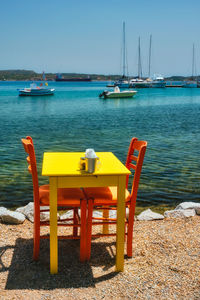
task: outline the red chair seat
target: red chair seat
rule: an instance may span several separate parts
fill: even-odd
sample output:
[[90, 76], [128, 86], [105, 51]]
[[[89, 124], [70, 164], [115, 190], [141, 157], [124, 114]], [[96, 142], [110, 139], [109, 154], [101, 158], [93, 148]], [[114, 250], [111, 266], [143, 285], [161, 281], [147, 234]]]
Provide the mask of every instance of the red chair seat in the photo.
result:
[[[99, 188], [84, 188], [84, 191], [88, 199], [94, 199], [94, 205], [103, 205], [105, 202], [105, 205], [116, 205], [117, 201], [117, 187], [103, 187]], [[130, 198], [131, 196], [128, 190], [126, 188], [125, 200], [126, 202], [130, 201]]]
[[[80, 205], [80, 200], [77, 199], [83, 199], [84, 197], [84, 195], [81, 189], [76, 188], [72, 188], [64, 189], [60, 188], [59, 190], [58, 188], [58, 206], [75, 206], [79, 207]], [[43, 185], [39, 187], [39, 196], [40, 204], [43, 205], [49, 205], [49, 185]]]

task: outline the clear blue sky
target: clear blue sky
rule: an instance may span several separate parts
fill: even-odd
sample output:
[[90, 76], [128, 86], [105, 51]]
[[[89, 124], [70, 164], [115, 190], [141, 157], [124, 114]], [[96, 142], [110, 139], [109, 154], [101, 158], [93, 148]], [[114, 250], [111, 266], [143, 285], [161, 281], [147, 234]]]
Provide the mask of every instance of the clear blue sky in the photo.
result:
[[141, 36], [141, 46], [143, 75], [147, 74], [148, 68], [148, 59], [149, 37], [152, 33], [152, 73], [159, 73], [166, 76], [174, 74], [183, 75], [190, 75], [192, 70], [192, 44], [195, 43], [196, 65], [197, 73], [200, 73], [200, 0], [158, 0], [74, 0], [5, 0], [0, 0], [0, 69], [29, 69], [39, 72], [67, 72], [109, 74], [118, 74], [122, 72], [121, 66], [122, 28], [123, 20], [126, 24], [126, 34], [129, 75], [137, 74], [137, 59], [138, 37]]

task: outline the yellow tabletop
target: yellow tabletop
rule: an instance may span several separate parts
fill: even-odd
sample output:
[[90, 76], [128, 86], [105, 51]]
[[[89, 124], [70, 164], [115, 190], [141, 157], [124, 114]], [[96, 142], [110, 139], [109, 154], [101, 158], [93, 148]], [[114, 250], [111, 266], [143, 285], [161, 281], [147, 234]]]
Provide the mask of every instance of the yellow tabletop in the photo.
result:
[[94, 173], [89, 173], [80, 170], [79, 165], [80, 157], [84, 157], [85, 153], [83, 152], [58, 152], [48, 153], [44, 153], [42, 172], [42, 176], [80, 176], [85, 175], [83, 176], [102, 175], [116, 175], [114, 174], [123, 175], [127, 175], [131, 173], [118, 159], [113, 153], [109, 152], [98, 152], [96, 153], [100, 160], [100, 165], [99, 169]]

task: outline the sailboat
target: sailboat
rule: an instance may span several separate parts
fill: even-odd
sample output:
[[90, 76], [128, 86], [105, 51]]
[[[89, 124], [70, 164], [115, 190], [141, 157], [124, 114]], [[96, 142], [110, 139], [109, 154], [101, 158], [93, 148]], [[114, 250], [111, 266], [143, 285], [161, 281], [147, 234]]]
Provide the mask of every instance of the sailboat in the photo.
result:
[[194, 77], [195, 65], [195, 47], [193, 42], [192, 60], [192, 73], [191, 80], [184, 82], [183, 87], [188, 88], [197, 88], [198, 84], [197, 83], [197, 79], [196, 81]]
[[17, 90], [19, 91], [19, 96], [38, 96], [53, 95], [55, 90], [55, 89], [48, 88], [48, 82], [47, 84], [45, 75], [44, 71], [42, 76], [43, 82], [41, 82], [39, 86], [35, 83], [31, 83], [29, 88], [25, 88]]
[[126, 67], [127, 69], [126, 64], [127, 59], [126, 56], [126, 48], [125, 31], [125, 22], [123, 22], [123, 50], [122, 48], [123, 54], [123, 74], [121, 78], [113, 84], [115, 85], [113, 86], [118, 86], [120, 88], [129, 88], [129, 81], [126, 75]]
[[147, 88], [151, 87], [151, 81], [147, 80], [144, 80], [142, 77], [142, 70], [141, 53], [140, 42], [140, 38], [139, 36], [138, 43], [138, 77], [136, 78], [131, 79], [130, 82], [130, 87], [139, 88]]
[[149, 66], [148, 79], [146, 80], [151, 81], [151, 87], [154, 88], [164, 88], [166, 87], [166, 83], [163, 76], [162, 75], [158, 75], [154, 74], [153, 79], [151, 79], [151, 53], [152, 39], [152, 35], [150, 35], [149, 53]]
[[141, 55], [140, 42], [140, 38], [139, 36], [138, 57], [138, 77], [130, 80], [130, 85], [131, 87], [140, 88], [164, 88], [166, 85], [166, 83], [163, 76], [161, 75], [154, 75], [152, 79], [151, 76], [151, 51], [152, 39], [152, 35], [150, 35], [149, 52], [149, 61], [148, 74], [148, 78], [146, 79], [142, 79], [142, 70]]

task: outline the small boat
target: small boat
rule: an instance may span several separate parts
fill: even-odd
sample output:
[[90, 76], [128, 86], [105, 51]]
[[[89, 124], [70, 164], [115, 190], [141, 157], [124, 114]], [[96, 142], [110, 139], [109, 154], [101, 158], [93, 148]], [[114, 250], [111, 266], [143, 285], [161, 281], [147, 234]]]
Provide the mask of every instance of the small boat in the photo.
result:
[[152, 88], [164, 88], [166, 87], [166, 83], [163, 76], [161, 75], [154, 75], [152, 82]]
[[42, 81], [38, 87], [36, 84], [37, 83], [32, 83], [29, 88], [19, 89], [19, 96], [38, 96], [53, 95], [55, 90], [56, 89], [52, 89], [48, 88], [48, 82], [47, 84], [45, 74], [43, 71], [42, 77], [43, 83]]
[[145, 80], [141, 78], [135, 78], [130, 80], [130, 84], [129, 87], [132, 88], [148, 88], [152, 87], [151, 85], [151, 81]]
[[105, 91], [99, 95], [100, 99], [102, 97], [104, 97], [104, 99], [109, 98], [131, 98], [138, 92], [134, 90], [128, 90], [120, 91], [119, 87], [117, 86], [115, 87], [113, 92], [109, 91]]
[[129, 88], [130, 84], [128, 79], [124, 76], [123, 77], [119, 79], [119, 80], [114, 83], [114, 86], [118, 86], [120, 88]]
[[19, 89], [19, 96], [36, 96], [53, 95], [55, 90], [56, 89], [52, 89], [44, 87], [38, 86], [36, 84], [32, 84], [31, 83], [30, 88]]

